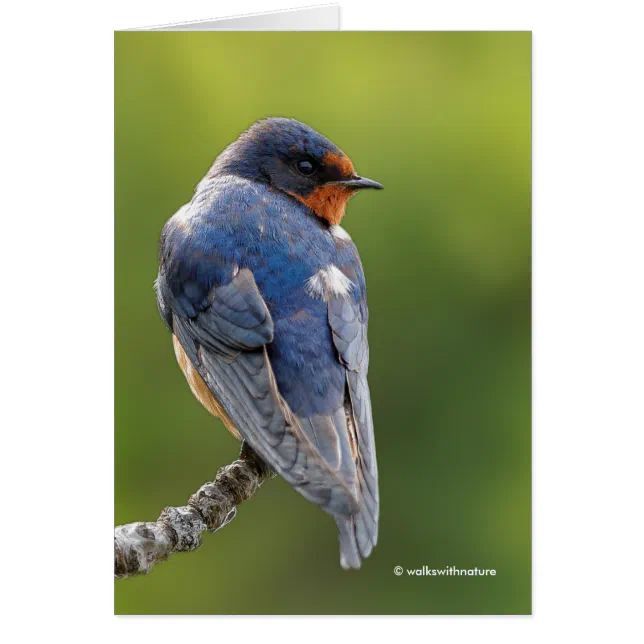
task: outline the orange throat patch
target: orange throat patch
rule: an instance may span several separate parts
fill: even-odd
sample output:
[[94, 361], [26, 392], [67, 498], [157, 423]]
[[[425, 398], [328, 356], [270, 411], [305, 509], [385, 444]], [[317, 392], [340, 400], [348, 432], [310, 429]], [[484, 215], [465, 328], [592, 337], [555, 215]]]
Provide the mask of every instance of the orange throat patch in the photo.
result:
[[339, 185], [329, 185], [317, 188], [309, 195], [303, 197], [293, 194], [292, 195], [311, 210], [318, 216], [328, 221], [330, 225], [338, 225], [346, 213], [346, 205], [351, 198], [358, 191]]
[[[339, 184], [331, 184], [316, 188], [313, 192], [305, 197], [292, 193], [290, 194], [331, 225], [338, 225], [345, 215], [347, 202], [356, 194], [357, 190], [345, 187]], [[336, 154], [330, 152], [325, 155], [323, 161], [325, 165], [336, 167], [342, 177], [347, 178], [353, 175], [355, 171], [352, 163], [348, 157], [342, 153]]]

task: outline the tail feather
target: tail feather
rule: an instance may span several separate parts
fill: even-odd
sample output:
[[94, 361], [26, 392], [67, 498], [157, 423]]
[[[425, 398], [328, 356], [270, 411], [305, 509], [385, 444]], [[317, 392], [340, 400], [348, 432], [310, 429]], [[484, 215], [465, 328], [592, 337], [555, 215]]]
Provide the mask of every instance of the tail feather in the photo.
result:
[[339, 532], [340, 562], [343, 569], [359, 569], [361, 565], [361, 560], [369, 556], [376, 544], [378, 524], [370, 515], [365, 507], [362, 512], [350, 517], [335, 517]]
[[360, 551], [355, 534], [355, 527], [354, 518], [344, 518], [338, 517], [336, 520], [339, 532], [340, 558], [340, 562], [343, 569], [359, 569], [361, 566], [361, 558]]

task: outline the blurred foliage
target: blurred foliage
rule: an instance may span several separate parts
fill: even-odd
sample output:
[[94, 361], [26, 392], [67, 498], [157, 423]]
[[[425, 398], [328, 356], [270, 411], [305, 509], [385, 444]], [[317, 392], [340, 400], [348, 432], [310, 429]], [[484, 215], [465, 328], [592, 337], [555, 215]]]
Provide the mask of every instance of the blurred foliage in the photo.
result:
[[[134, 33], [115, 34], [116, 336], [115, 521], [154, 520], [165, 505], [183, 505], [192, 492], [238, 455], [238, 443], [195, 401], [175, 361], [170, 338], [157, 313], [153, 291], [158, 236], [165, 221], [186, 201], [216, 155], [256, 119], [270, 115], [295, 117], [324, 133], [350, 156], [359, 172], [385, 184], [385, 191], [364, 193], [351, 202], [344, 224], [360, 248], [369, 287], [371, 364], [370, 376], [381, 483], [381, 528], [379, 545], [358, 573], [341, 570], [333, 520], [277, 479], [240, 508], [237, 519], [194, 553], [174, 555], [149, 576], [115, 582], [116, 613], [405, 614], [530, 613], [531, 607], [531, 37], [529, 33]], [[394, 577], [393, 566], [416, 567], [496, 568], [497, 577]]]

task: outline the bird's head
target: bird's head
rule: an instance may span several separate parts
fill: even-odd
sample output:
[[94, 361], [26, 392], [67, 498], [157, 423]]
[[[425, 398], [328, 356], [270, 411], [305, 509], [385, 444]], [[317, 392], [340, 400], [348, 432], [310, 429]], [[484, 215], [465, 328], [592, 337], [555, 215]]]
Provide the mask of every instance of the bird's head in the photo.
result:
[[245, 132], [218, 157], [210, 174], [232, 174], [268, 183], [274, 188], [288, 194], [303, 203], [320, 217], [332, 224], [338, 224], [344, 215], [347, 203], [359, 190], [367, 188], [383, 189], [382, 185], [372, 180], [361, 177], [355, 172], [352, 162], [337, 146], [310, 127], [294, 119], [280, 118], [269, 118], [257, 122]]

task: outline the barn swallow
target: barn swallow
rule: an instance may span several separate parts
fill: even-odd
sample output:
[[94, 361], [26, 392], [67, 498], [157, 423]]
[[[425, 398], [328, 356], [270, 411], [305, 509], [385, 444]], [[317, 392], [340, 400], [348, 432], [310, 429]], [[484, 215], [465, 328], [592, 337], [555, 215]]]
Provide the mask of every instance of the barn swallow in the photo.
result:
[[340, 226], [349, 200], [361, 189], [381, 189], [383, 185], [358, 175], [349, 159], [338, 147], [310, 127], [293, 119], [270, 118], [256, 122], [218, 156], [195, 190], [193, 198], [168, 221], [161, 234], [156, 292], [159, 312], [171, 332], [176, 358], [194, 395], [209, 412], [220, 419], [233, 436], [246, 442], [301, 495], [332, 515], [338, 525], [341, 567], [358, 569], [377, 543], [379, 507], [378, 478], [370, 395], [367, 379], [369, 352], [367, 337], [368, 314], [365, 279], [358, 251], [348, 233]]

